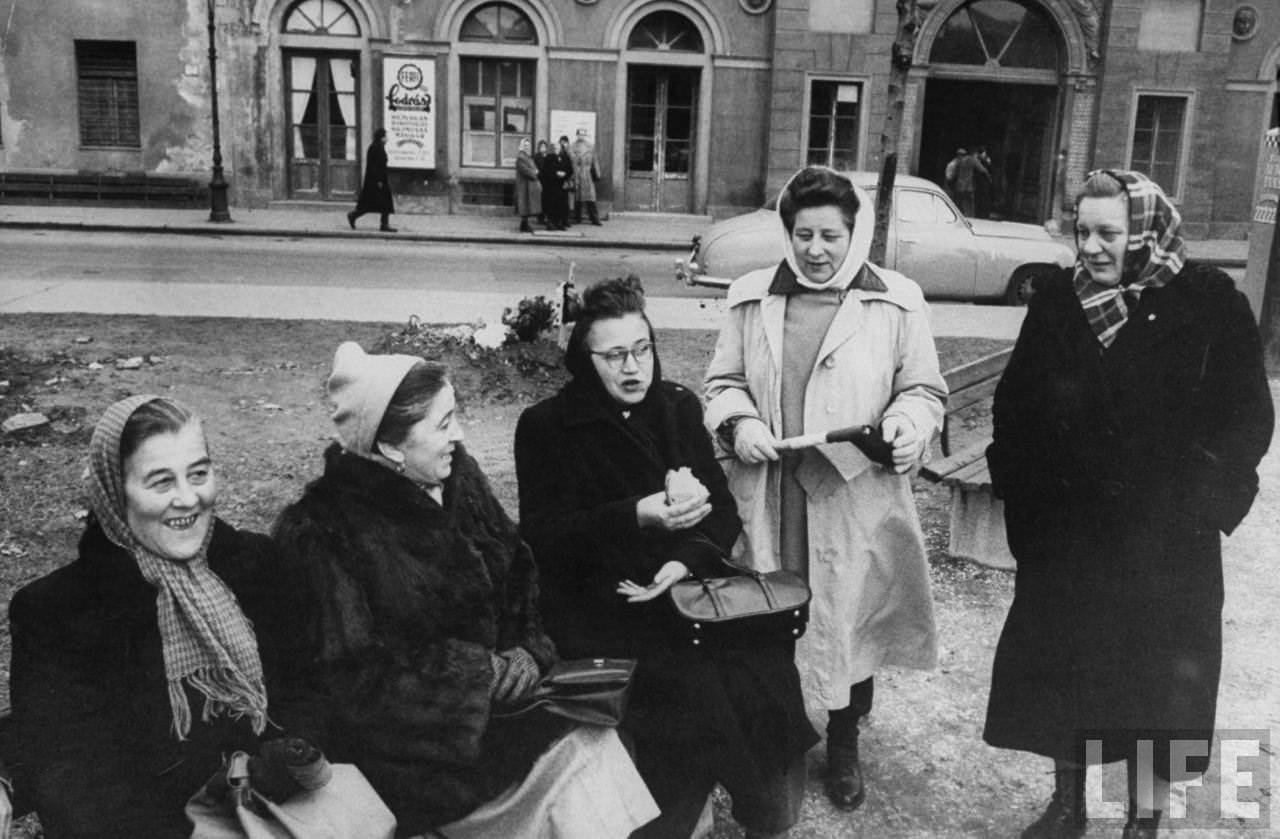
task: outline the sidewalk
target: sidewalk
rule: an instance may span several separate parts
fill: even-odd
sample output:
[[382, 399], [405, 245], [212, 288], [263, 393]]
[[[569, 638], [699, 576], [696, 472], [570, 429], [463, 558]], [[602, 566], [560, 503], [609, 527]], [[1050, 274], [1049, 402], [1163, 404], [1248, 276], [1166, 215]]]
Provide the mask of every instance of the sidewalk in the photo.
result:
[[354, 231], [347, 225], [346, 214], [351, 205], [334, 203], [331, 211], [318, 207], [258, 209], [231, 208], [232, 222], [210, 223], [208, 209], [170, 209], [0, 204], [0, 228], [74, 230], [89, 232], [175, 233], [183, 235], [387, 239], [403, 241], [534, 244], [604, 248], [687, 251], [693, 236], [704, 231], [712, 223], [708, 216], [668, 214], [614, 213], [599, 226], [578, 224], [563, 232], [538, 231], [531, 235], [518, 232], [519, 220], [517, 216], [396, 214], [390, 219], [396, 233], [379, 233], [377, 215], [363, 215]]
[[[0, 204], [0, 228], [76, 230], [98, 232], [176, 233], [184, 235], [387, 239], [407, 241], [531, 244], [578, 247], [686, 251], [694, 235], [704, 233], [713, 221], [707, 216], [671, 214], [614, 213], [599, 227], [588, 224], [576, 225], [564, 232], [519, 233], [517, 216], [396, 214], [391, 220], [398, 233], [379, 233], [376, 216], [362, 216], [353, 232], [346, 223], [347, 203], [334, 203], [331, 210], [313, 206], [265, 209], [231, 208], [231, 223], [210, 223], [207, 209], [168, 209]], [[1187, 242], [1191, 257], [1227, 268], [1244, 268], [1248, 251], [1248, 240], [1204, 240]], [[1071, 238], [1058, 237], [1073, 248]]]

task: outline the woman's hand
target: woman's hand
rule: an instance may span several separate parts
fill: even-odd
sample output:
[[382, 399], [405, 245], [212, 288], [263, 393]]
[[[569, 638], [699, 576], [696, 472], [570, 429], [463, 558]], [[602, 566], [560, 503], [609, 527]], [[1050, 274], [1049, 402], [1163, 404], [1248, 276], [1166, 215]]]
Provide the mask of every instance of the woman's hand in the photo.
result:
[[512, 647], [497, 654], [490, 653], [494, 671], [494, 679], [491, 689], [491, 699], [498, 704], [513, 704], [531, 692], [537, 684], [540, 676], [538, 665], [530, 653], [521, 647]]
[[778, 454], [775, 448], [776, 439], [763, 420], [753, 417], [747, 417], [738, 421], [734, 427], [734, 450], [738, 458], [745, 463], [754, 464], [778, 460]]
[[675, 583], [690, 576], [689, 570], [681, 561], [671, 561], [664, 564], [655, 576], [653, 581], [650, 585], [643, 587], [629, 580], [622, 581], [618, 586], [617, 593], [627, 597], [628, 602], [637, 603], [650, 601], [664, 593]]
[[882, 422], [881, 427], [884, 440], [892, 445], [893, 472], [900, 474], [909, 471], [922, 456], [925, 440], [920, 437], [913, 423], [904, 417], [896, 416], [888, 416]]
[[641, 528], [655, 528], [671, 532], [687, 529], [701, 522], [711, 511], [712, 507], [707, 497], [697, 496], [672, 504], [667, 503], [666, 491], [660, 491], [640, 499], [636, 504], [637, 522]]

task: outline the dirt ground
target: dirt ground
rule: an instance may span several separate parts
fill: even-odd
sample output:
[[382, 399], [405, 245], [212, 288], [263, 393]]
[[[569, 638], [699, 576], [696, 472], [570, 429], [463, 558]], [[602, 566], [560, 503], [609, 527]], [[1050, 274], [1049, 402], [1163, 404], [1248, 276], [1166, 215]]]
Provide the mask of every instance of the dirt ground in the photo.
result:
[[[54, 315], [0, 315], [0, 421], [22, 411], [41, 411], [52, 420], [46, 427], [0, 436], [0, 693], [8, 695], [7, 602], [15, 588], [72, 559], [87, 505], [79, 485], [91, 425], [105, 405], [132, 392], [172, 394], [201, 412], [222, 483], [220, 515], [241, 527], [262, 530], [320, 469], [322, 451], [332, 434], [322, 389], [334, 349], [341, 340], [423, 350], [453, 367], [469, 446], [492, 479], [500, 497], [514, 515], [517, 500], [510, 439], [519, 413], [528, 403], [552, 392], [562, 379], [553, 346], [525, 345], [496, 354], [465, 350], [454, 342], [410, 332], [404, 326], [321, 322]], [[920, 481], [915, 494], [927, 534], [942, 648], [940, 668], [931, 672], [890, 671], [877, 678], [876, 708], [862, 740], [870, 793], [866, 805], [854, 815], [834, 812], [820, 792], [821, 747], [812, 752], [810, 793], [793, 839], [914, 836], [1012, 836], [1034, 817], [1049, 793], [1046, 761], [988, 748], [980, 741], [991, 656], [1013, 589], [1012, 575], [946, 557], [948, 499], [945, 491]], [[1280, 457], [1272, 456], [1255, 513], [1228, 546], [1228, 620], [1220, 717], [1226, 727], [1280, 729], [1279, 584], [1273, 569], [1280, 511]], [[713, 332], [664, 330], [658, 339], [666, 377], [697, 386], [714, 347]], [[938, 341], [944, 368], [992, 350], [999, 342], [958, 338]], [[953, 431], [958, 446], [987, 429], [986, 413], [979, 408]], [[715, 839], [741, 836], [719, 799]], [[1199, 811], [1195, 791], [1186, 799], [1196, 824], [1222, 826]], [[1090, 836], [1119, 835], [1115, 822], [1091, 828]], [[40, 835], [30, 819], [18, 829], [19, 838]], [[118, 361], [141, 357], [138, 369], [117, 369]]]

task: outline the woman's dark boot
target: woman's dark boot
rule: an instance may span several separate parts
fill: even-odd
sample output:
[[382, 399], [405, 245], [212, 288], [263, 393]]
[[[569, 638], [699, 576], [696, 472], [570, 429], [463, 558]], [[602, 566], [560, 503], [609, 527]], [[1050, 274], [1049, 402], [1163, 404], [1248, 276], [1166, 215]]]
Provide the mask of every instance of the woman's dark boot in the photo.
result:
[[1050, 803], [1040, 817], [1021, 832], [1021, 839], [1077, 839], [1085, 834], [1087, 823], [1084, 794], [1085, 771], [1084, 767], [1060, 767], [1055, 769], [1055, 788]]
[[1128, 818], [1122, 832], [1122, 839], [1157, 839], [1162, 811], [1152, 811], [1150, 816], [1139, 817], [1137, 803], [1131, 799], [1128, 805]]
[[872, 677], [850, 687], [850, 703], [847, 708], [830, 711], [827, 728], [827, 754], [828, 760], [824, 789], [830, 801], [839, 809], [853, 811], [862, 805], [865, 799], [865, 785], [859, 757], [859, 724], [861, 719], [870, 713], [873, 701], [874, 683]]
[[521, 216], [521, 223], [519, 228], [519, 232], [526, 233], [532, 233], [533, 231], [529, 221], [529, 216]]

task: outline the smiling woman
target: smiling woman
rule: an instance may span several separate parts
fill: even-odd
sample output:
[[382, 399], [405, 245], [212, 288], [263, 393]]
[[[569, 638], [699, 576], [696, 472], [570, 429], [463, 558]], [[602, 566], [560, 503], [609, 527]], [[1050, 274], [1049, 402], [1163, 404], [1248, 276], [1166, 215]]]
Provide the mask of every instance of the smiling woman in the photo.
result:
[[[191, 830], [182, 810], [187, 798], [221, 766], [222, 753], [240, 749], [255, 753], [268, 716], [263, 660], [271, 661], [270, 646], [259, 647], [259, 638], [279, 637], [272, 627], [273, 615], [280, 613], [267, 538], [238, 531], [214, 517], [218, 484], [199, 419], [178, 402], [154, 396], [134, 396], [111, 405], [93, 431], [88, 488], [92, 513], [80, 542], [78, 560], [19, 590], [9, 610], [13, 645], [11, 695], [14, 717], [4, 746], [19, 810], [36, 809], [47, 838], [184, 835]], [[286, 715], [273, 708], [276, 721]]]

